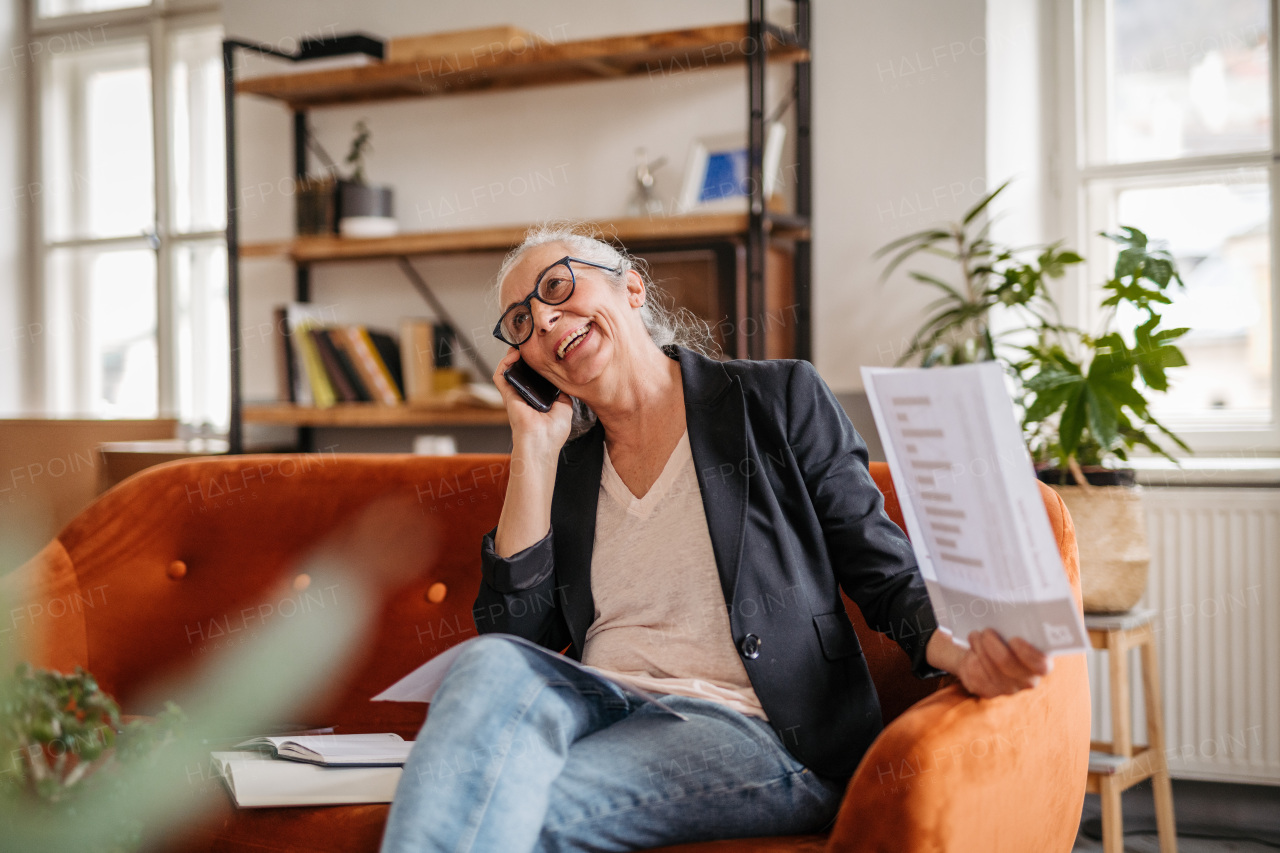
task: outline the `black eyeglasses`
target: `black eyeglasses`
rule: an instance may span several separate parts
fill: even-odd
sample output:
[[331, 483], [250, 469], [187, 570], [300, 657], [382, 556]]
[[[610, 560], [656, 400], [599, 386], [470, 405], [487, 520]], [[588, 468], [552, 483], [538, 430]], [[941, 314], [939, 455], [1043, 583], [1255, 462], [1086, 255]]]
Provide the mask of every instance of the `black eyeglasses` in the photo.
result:
[[522, 300], [507, 309], [493, 330], [494, 336], [511, 346], [519, 347], [531, 337], [533, 332], [533, 322], [531, 304], [535, 298], [547, 305], [559, 305], [571, 298], [577, 285], [570, 261], [608, 271], [616, 275], [620, 273], [622, 269], [582, 259], [566, 256], [544, 269], [538, 278], [532, 291]]

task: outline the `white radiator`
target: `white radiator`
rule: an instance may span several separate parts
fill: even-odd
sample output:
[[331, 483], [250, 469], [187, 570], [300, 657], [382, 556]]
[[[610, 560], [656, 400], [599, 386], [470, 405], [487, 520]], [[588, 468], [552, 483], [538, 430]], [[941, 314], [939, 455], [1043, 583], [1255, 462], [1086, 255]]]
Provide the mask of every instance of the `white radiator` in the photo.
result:
[[[1149, 589], [1141, 605], [1157, 610], [1154, 625], [1164, 700], [1166, 752], [1172, 777], [1280, 785], [1280, 490], [1264, 488], [1146, 488], [1144, 494], [1152, 559]], [[1105, 653], [1090, 652], [1089, 665], [1093, 704], [1093, 738], [1110, 740], [1110, 705]], [[1139, 661], [1135, 651], [1132, 658], [1135, 744], [1146, 743]]]

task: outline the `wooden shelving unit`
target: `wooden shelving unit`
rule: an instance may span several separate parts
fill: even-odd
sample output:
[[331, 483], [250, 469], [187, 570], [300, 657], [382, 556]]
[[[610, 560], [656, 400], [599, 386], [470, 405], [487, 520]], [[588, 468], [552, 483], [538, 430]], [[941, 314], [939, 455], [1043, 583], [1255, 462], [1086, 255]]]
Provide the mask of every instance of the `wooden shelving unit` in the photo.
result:
[[[410, 233], [383, 238], [299, 237], [289, 241], [240, 243], [236, 208], [235, 96], [254, 95], [279, 101], [293, 112], [295, 176], [307, 174], [307, 110], [351, 103], [474, 94], [484, 91], [599, 81], [630, 76], [688, 72], [737, 65], [747, 68], [748, 169], [751, 191], [745, 212], [654, 218], [619, 219], [598, 223], [599, 230], [635, 250], [708, 249], [717, 260], [717, 293], [732, 308], [730, 328], [755, 322], [760, 328], [784, 288], [795, 325], [780, 345], [790, 349], [785, 354], [808, 359], [810, 352], [809, 288], [811, 271], [809, 217], [811, 210], [809, 0], [794, 0], [795, 27], [785, 30], [765, 21], [763, 0], [747, 0], [747, 22], [559, 43], [535, 41], [521, 49], [443, 56], [420, 60], [234, 79], [235, 53], [241, 48], [291, 61], [299, 58], [271, 47], [229, 39], [223, 41], [226, 110], [228, 294], [231, 342], [231, 396], [230, 453], [243, 451], [243, 422], [299, 426], [302, 446], [310, 446], [310, 428], [324, 426], [468, 426], [506, 423], [505, 412], [475, 408], [413, 409], [352, 403], [316, 410], [285, 404], [245, 406], [241, 398], [239, 262], [243, 258], [286, 258], [295, 265], [295, 300], [310, 301], [310, 267], [321, 262], [394, 260], [442, 321], [449, 322], [447, 311], [409, 261], [409, 257], [509, 250], [521, 241], [527, 225]], [[764, 73], [767, 62], [791, 62], [795, 72], [796, 209], [790, 215], [768, 210], [763, 195]], [[743, 336], [729, 350], [730, 354], [756, 358], [766, 355], [764, 336]], [[783, 267], [768, 246], [780, 241], [789, 246], [788, 280], [765, 280]]]

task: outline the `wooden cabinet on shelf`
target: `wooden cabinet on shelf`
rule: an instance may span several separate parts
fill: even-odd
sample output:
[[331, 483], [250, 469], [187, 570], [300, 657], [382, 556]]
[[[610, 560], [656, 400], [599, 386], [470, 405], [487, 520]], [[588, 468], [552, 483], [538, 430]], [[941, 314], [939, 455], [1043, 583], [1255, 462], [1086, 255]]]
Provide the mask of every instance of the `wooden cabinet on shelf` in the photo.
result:
[[[537, 43], [518, 53], [509, 51], [476, 55], [470, 74], [452, 77], [421, 73], [422, 62], [390, 62], [237, 80], [228, 72], [227, 86], [229, 307], [232, 340], [239, 340], [239, 260], [286, 256], [297, 268], [295, 299], [309, 302], [311, 267], [340, 260], [397, 262], [442, 321], [443, 305], [407, 260], [416, 257], [506, 251], [521, 241], [527, 226], [427, 231], [377, 238], [314, 236], [269, 243], [241, 242], [236, 217], [235, 94], [251, 94], [280, 101], [293, 112], [295, 174], [306, 174], [306, 111], [331, 106], [393, 99], [455, 96], [501, 88], [532, 87], [644, 74], [660, 63], [683, 62], [694, 69], [743, 64], [748, 70], [748, 156], [751, 193], [744, 212], [610, 220], [595, 224], [649, 264], [654, 279], [676, 302], [711, 324], [722, 350], [730, 357], [809, 357], [810, 202], [808, 0], [796, 0], [795, 28], [784, 29], [763, 20], [763, 0], [749, 0], [747, 23], [557, 43]], [[351, 404], [312, 410], [284, 403], [246, 406], [241, 401], [239, 352], [232, 347], [230, 447], [233, 453], [243, 449], [243, 422], [298, 426], [410, 426], [453, 427], [505, 424], [505, 412], [464, 408], [418, 409]], [[796, 213], [782, 214], [767, 209], [760, 180], [763, 143], [763, 74], [767, 61], [794, 63], [796, 99]], [[236, 49], [249, 49], [293, 60], [297, 58], [268, 47], [229, 39], [224, 42], [224, 67], [233, 70]]]

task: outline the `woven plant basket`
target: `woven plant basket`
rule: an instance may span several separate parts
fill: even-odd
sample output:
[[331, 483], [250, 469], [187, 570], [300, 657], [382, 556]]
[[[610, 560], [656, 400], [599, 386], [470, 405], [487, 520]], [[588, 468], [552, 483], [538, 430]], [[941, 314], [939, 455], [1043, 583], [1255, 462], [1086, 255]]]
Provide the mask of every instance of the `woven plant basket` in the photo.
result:
[[1053, 489], [1061, 496], [1074, 522], [1079, 550], [1079, 561], [1084, 610], [1088, 613], [1112, 613], [1128, 611], [1136, 605], [1146, 589], [1150, 557], [1141, 491], [1138, 486], [1068, 486], [1052, 485]]

